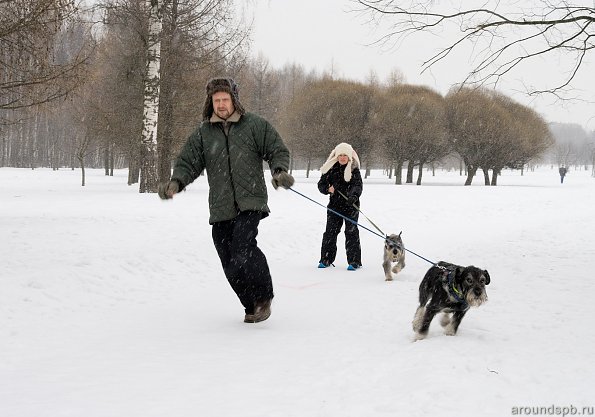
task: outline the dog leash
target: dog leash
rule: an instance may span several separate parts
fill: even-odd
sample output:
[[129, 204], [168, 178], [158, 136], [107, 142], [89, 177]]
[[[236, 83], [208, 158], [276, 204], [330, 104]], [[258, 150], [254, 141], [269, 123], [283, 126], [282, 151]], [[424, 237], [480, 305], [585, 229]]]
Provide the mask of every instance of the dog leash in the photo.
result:
[[[352, 206], [370, 222], [382, 235], [387, 236], [372, 220], [367, 217], [355, 203], [353, 203]], [[337, 190], [336, 190], [348, 203], [349, 201], [348, 197], [344, 195], [341, 191]]]
[[[389, 242], [389, 246], [390, 245], [394, 247], [402, 248], [402, 245], [395, 241], [390, 239], [390, 237], [385, 233], [367, 216], [361, 211], [360, 207], [359, 207], [354, 203], [352, 203], [352, 206], [372, 224], [381, 234], [385, 236], [385, 241]], [[336, 189], [336, 192], [340, 195], [349, 203], [349, 198], [340, 191]]]
[[[328, 211], [350, 222], [363, 229], [368, 231], [373, 234], [381, 238], [385, 241], [388, 239], [384, 236], [360, 224], [356, 221], [320, 203], [300, 192], [290, 187], [286, 189], [288, 189], [314, 203], [324, 208]], [[404, 250], [421, 259], [435, 266], [438, 264], [430, 260], [404, 247]], [[443, 267], [438, 266], [439, 268]]]

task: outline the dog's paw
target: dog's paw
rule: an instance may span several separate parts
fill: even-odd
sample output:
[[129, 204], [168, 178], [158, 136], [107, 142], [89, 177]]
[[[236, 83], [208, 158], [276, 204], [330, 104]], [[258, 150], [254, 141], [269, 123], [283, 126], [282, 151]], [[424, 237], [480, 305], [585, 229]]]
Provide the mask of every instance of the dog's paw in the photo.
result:
[[414, 318], [412, 322], [412, 326], [413, 330], [417, 333], [421, 328], [423, 320], [423, 317], [425, 313], [425, 308], [423, 307], [419, 307], [416, 311]]
[[448, 326], [451, 322], [451, 319], [450, 314], [446, 313], [444, 313], [441, 318], [440, 323], [441, 326], [444, 327]]
[[385, 279], [385, 281], [393, 281], [393, 280], [392, 276], [386, 276]]
[[445, 335], [450, 336], [455, 336], [456, 334], [456, 330], [452, 324], [453, 323], [450, 323], [445, 326], [444, 333]]
[[419, 341], [425, 339], [427, 335], [428, 334], [424, 334], [417, 332], [416, 332], [413, 338], [413, 342]]

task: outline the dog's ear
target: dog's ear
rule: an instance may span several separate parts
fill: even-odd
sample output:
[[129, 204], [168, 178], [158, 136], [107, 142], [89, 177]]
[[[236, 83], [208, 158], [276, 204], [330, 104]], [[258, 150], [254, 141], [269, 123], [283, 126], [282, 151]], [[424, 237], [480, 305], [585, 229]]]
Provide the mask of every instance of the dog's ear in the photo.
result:
[[455, 282], [460, 285], [463, 283], [464, 278], [466, 270], [466, 268], [461, 266], [457, 266], [455, 270]]
[[487, 270], [485, 270], [484, 269], [483, 274], [486, 279], [485, 285], [489, 285], [489, 284], [491, 280], [490, 276]]
[[401, 237], [402, 232], [401, 230], [398, 236], [399, 237]]

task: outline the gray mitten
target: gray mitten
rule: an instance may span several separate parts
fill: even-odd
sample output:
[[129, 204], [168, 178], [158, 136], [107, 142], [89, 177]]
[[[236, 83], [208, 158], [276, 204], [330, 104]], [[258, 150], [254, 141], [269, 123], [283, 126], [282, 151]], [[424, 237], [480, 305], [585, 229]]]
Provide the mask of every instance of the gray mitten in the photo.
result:
[[176, 180], [172, 180], [166, 183], [160, 183], [158, 186], [158, 194], [161, 199], [170, 199], [174, 196], [173, 195], [179, 192], [179, 184]]
[[285, 171], [279, 171], [274, 173], [271, 181], [274, 188], [277, 189], [279, 186], [286, 189], [291, 188], [295, 182], [294, 178], [290, 174]]

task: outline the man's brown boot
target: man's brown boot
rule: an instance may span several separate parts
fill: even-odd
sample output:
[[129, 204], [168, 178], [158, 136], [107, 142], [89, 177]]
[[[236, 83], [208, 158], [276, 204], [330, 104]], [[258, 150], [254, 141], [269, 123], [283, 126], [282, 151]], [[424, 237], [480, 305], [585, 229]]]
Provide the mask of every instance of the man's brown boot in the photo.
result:
[[253, 314], [246, 314], [245, 317], [244, 322], [249, 323], [257, 323], [266, 320], [270, 317], [271, 313], [271, 304], [272, 300], [270, 299], [268, 300], [260, 301], [255, 303], [255, 308]]

